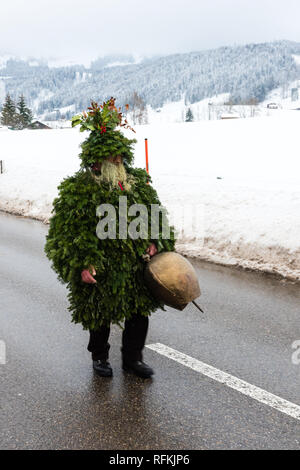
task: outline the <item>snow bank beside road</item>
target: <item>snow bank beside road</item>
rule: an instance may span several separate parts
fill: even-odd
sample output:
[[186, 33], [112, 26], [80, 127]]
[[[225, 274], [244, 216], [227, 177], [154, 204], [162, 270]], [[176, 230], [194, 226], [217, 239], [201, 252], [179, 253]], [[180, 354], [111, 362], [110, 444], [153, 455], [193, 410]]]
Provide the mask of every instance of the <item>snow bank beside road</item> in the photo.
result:
[[57, 196], [57, 186], [64, 177], [72, 174], [79, 169], [79, 160], [77, 156], [79, 152], [79, 146], [84, 136], [72, 128], [63, 130], [36, 130], [8, 131], [0, 133], [0, 154], [4, 164], [4, 172], [0, 177], [0, 209], [10, 212], [36, 218], [45, 221], [49, 218], [51, 211], [53, 198]]
[[[136, 166], [144, 166], [144, 137], [149, 139], [150, 172], [161, 199], [169, 210], [171, 217], [177, 215], [179, 208], [190, 206], [200, 214], [204, 227], [192, 237], [186, 232], [179, 234], [177, 249], [184, 254], [227, 264], [234, 264], [255, 269], [279, 273], [293, 279], [300, 279], [300, 157], [298, 147], [299, 143], [300, 113], [290, 112], [276, 117], [226, 121], [219, 121], [143, 126], [137, 126]], [[46, 221], [50, 217], [52, 199], [57, 195], [57, 186], [64, 176], [73, 174], [79, 167], [79, 145], [86, 136], [76, 129], [43, 131], [8, 131], [0, 133], [0, 152], [5, 171], [0, 177], [0, 209], [33, 217]]]

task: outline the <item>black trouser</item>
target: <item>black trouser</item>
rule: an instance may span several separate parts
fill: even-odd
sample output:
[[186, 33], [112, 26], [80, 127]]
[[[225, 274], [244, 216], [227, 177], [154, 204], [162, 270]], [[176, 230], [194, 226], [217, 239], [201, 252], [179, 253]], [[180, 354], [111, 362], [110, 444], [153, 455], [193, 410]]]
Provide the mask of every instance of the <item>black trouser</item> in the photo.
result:
[[[135, 315], [132, 319], [125, 321], [122, 337], [122, 348], [121, 348], [123, 359], [126, 361], [142, 361], [142, 351], [144, 347], [147, 333], [149, 320], [148, 317], [140, 315]], [[92, 360], [107, 360], [110, 347], [108, 340], [110, 332], [110, 327], [103, 326], [97, 330], [90, 330], [90, 340], [87, 348], [92, 354]]]

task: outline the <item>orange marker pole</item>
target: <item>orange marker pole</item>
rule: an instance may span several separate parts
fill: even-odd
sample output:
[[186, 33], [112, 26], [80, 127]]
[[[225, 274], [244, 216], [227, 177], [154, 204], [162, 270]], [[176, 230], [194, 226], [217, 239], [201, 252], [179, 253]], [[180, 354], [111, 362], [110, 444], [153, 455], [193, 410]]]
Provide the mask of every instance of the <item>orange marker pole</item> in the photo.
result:
[[[148, 152], [148, 140], [149, 139], [145, 138], [145, 146], [146, 162], [146, 170], [149, 175], [149, 167]], [[149, 184], [149, 181], [146, 183]]]

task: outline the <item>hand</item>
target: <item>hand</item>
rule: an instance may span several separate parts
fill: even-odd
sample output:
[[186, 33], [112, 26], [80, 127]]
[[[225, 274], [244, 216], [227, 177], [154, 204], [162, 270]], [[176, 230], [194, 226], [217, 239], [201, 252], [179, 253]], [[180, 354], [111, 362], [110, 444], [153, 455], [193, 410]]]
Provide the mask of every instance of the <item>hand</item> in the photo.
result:
[[89, 269], [86, 269], [81, 272], [81, 278], [84, 283], [93, 284], [97, 283], [97, 281], [92, 277], [96, 275], [96, 271], [94, 267], [90, 265]]
[[155, 244], [153, 243], [150, 244], [146, 251], [146, 254], [147, 252], [150, 256], [150, 257], [154, 256], [158, 251]]

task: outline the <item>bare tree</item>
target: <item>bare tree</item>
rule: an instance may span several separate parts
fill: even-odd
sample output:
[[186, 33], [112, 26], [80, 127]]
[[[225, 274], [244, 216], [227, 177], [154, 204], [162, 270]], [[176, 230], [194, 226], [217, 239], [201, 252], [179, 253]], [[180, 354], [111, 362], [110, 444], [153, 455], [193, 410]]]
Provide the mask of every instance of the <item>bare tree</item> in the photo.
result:
[[128, 104], [130, 105], [131, 115], [132, 120], [134, 125], [139, 124], [148, 124], [148, 120], [147, 109], [146, 105], [142, 98], [140, 97], [136, 91], [134, 91], [128, 100]]

